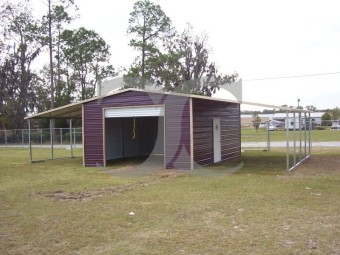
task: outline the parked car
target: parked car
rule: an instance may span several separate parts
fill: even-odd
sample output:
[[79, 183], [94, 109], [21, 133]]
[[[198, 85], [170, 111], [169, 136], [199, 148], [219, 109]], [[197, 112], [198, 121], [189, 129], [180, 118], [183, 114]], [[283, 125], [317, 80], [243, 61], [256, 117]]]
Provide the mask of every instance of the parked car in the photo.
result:
[[277, 126], [273, 125], [270, 124], [268, 128], [269, 131], [277, 131], [278, 130]]
[[340, 122], [339, 124], [340, 121], [336, 121], [332, 123], [331, 129], [335, 129], [335, 130], [339, 129], [340, 131]]

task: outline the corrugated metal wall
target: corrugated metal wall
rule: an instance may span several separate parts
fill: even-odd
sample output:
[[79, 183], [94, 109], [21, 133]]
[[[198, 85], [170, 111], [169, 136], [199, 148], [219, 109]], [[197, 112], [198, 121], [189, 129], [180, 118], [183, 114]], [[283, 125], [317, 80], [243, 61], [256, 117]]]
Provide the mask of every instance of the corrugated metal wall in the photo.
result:
[[166, 167], [168, 169], [191, 169], [190, 144], [190, 98], [184, 97], [168, 97], [165, 101], [166, 105], [165, 110], [165, 145]]
[[103, 125], [102, 106], [95, 101], [85, 104], [84, 103], [83, 122], [83, 128], [84, 162], [84, 166], [103, 166]]
[[236, 104], [198, 99], [193, 98], [193, 125], [194, 131], [193, 135], [194, 139], [194, 161], [200, 165], [205, 166], [203, 165], [213, 164], [214, 157], [213, 152], [213, 129], [212, 124], [214, 116], [221, 118], [221, 152], [222, 160], [226, 160], [235, 157], [240, 156], [241, 152], [240, 115], [240, 105]]
[[128, 91], [123, 93], [114, 95], [98, 100], [89, 102], [84, 104], [84, 160], [85, 166], [100, 166], [104, 165], [103, 134], [103, 108], [112, 107], [134, 106], [157, 105], [165, 105], [165, 152], [165, 163], [167, 169], [175, 168], [182, 169], [190, 169], [190, 115], [189, 98], [185, 97], [135, 91]]

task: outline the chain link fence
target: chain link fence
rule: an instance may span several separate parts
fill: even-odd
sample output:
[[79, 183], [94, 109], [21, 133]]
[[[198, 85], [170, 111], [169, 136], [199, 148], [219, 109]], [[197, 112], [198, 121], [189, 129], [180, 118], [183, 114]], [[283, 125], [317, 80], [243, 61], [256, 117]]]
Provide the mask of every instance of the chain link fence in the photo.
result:
[[[24, 147], [29, 145], [29, 129], [15, 129], [13, 130], [0, 130], [0, 147]], [[73, 128], [70, 134], [70, 128], [55, 128], [52, 133], [53, 137], [53, 142], [55, 146], [59, 146], [61, 147], [66, 146], [70, 146], [70, 140], [72, 140], [72, 144], [76, 147], [82, 147], [82, 132], [81, 128]], [[43, 147], [47, 146], [51, 144], [51, 130], [48, 128], [44, 129], [31, 129], [31, 144], [35, 146], [39, 146]], [[72, 139], [69, 138], [72, 136]]]

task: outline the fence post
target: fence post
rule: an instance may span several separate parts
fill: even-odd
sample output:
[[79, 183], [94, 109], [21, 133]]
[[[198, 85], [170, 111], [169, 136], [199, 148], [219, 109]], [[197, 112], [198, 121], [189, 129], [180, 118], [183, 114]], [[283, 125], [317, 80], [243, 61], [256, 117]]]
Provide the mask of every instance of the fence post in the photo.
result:
[[312, 132], [311, 132], [313, 128], [313, 124], [312, 120], [310, 116], [311, 115], [309, 111], [309, 155], [311, 154], [312, 138]]
[[288, 172], [290, 168], [289, 163], [290, 165], [289, 160], [290, 153], [289, 142], [289, 113], [290, 112], [286, 111], [286, 121], [285, 125], [286, 129], [286, 162], [287, 170]]
[[7, 149], [7, 133], [6, 129], [4, 129], [4, 134], [5, 142], [5, 146]]
[[74, 149], [76, 144], [75, 140], [76, 136], [75, 138], [76, 129], [74, 127], [73, 130], [73, 139]]
[[24, 145], [24, 129], [21, 129], [22, 145]]
[[301, 126], [302, 122], [301, 124], [301, 112], [299, 112], [299, 143], [300, 141], [299, 148], [299, 162], [301, 162], [302, 158], [302, 135], [301, 130], [302, 132]]
[[267, 150], [270, 151], [270, 121], [268, 121], [267, 124]]
[[51, 152], [51, 159], [52, 159], [54, 158], [53, 141], [54, 143], [53, 138], [54, 140], [53, 133], [54, 132], [53, 125], [53, 121], [54, 120], [50, 119], [50, 136]]
[[70, 132], [70, 143], [71, 157], [73, 158], [74, 157], [73, 152], [72, 135], [73, 137], [72, 130], [72, 119], [70, 119], [70, 126], [69, 124]]
[[29, 131], [28, 129], [29, 134], [28, 135], [29, 151], [30, 162], [32, 162], [32, 153], [31, 138], [31, 122], [29, 118], [28, 121], [28, 125]]
[[43, 130], [41, 127], [40, 132], [40, 136], [41, 148], [43, 144]]
[[62, 148], [63, 143], [62, 132], [62, 128], [60, 128], [60, 147]]
[[307, 139], [306, 141], [307, 137], [306, 133], [307, 131], [307, 115], [305, 111], [304, 116], [305, 119], [304, 124], [304, 157], [308, 156], [307, 155]]
[[296, 114], [294, 110], [293, 115], [293, 130], [294, 146], [293, 162], [293, 166], [297, 165], [296, 164]]

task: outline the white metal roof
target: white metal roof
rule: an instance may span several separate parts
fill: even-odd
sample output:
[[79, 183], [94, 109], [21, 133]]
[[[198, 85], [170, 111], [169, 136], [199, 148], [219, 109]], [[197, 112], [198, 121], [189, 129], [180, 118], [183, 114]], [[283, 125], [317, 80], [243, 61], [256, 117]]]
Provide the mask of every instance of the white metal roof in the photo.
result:
[[90, 99], [67, 105], [50, 110], [26, 117], [25, 119], [42, 119], [75, 118], [82, 118], [82, 105], [88, 102], [94, 101], [95, 100], [99, 100], [103, 98], [112, 96], [130, 91], [137, 91], [149, 93], [160, 94], [172, 95], [191, 98], [195, 98], [207, 100], [225, 102], [249, 105], [283, 110], [291, 112], [308, 112], [308, 111], [300, 109], [291, 108], [278, 106], [259, 103], [234, 100], [230, 99], [216, 98], [199, 95], [188, 94], [171, 92], [161, 92], [144, 90], [132, 88], [120, 90], [108, 95], [103, 96], [97, 98], [97, 97]]

